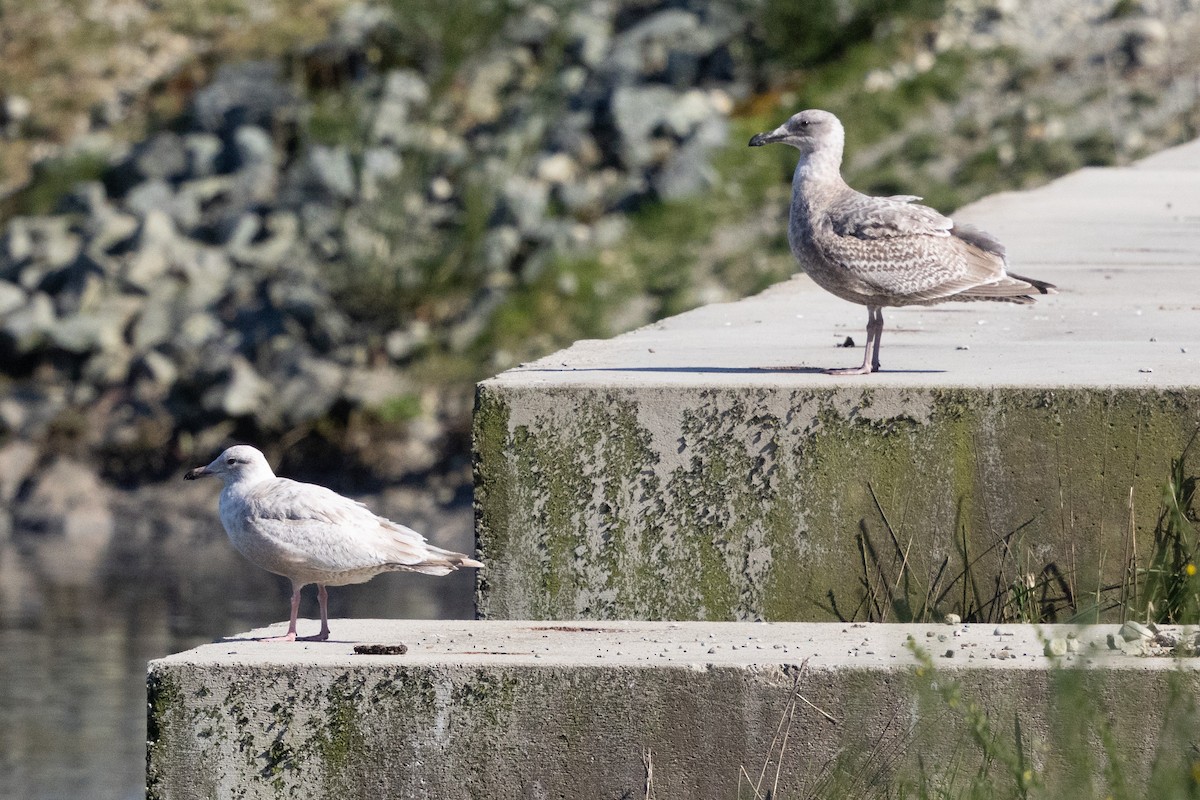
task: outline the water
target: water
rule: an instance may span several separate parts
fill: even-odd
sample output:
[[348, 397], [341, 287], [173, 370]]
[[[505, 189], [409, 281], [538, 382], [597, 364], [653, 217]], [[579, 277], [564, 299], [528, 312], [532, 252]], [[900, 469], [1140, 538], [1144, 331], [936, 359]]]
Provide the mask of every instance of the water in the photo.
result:
[[[144, 797], [146, 697], [146, 661], [253, 628], [286, 620], [290, 590], [286, 581], [248, 565], [228, 545], [215, 520], [215, 496], [210, 535], [201, 546], [180, 549], [175, 559], [197, 558], [195, 570], [155, 568], [155, 558], [131, 558], [124, 553], [95, 586], [37, 587], [38, 607], [15, 624], [0, 625], [0, 797], [16, 800], [131, 800]], [[330, 617], [423, 618], [471, 617], [474, 572], [469, 570], [442, 577], [400, 574], [380, 575], [368, 584], [330, 588]], [[450, 540], [439, 537], [439, 545], [469, 549], [470, 507], [461, 502], [443, 510], [441, 526], [456, 529]], [[300, 614], [313, 620], [318, 615], [314, 587], [307, 588]], [[301, 633], [315, 632], [318, 623], [301, 621]]]

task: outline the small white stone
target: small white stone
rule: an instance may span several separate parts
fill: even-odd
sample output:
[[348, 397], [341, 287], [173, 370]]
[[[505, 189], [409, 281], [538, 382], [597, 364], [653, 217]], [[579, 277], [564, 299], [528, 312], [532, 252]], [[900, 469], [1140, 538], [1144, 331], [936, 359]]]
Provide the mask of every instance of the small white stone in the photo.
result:
[[1119, 631], [1120, 636], [1126, 641], [1134, 641], [1153, 638], [1153, 632], [1143, 624], [1133, 621], [1127, 621], [1121, 627]]
[[1067, 655], [1069, 648], [1067, 640], [1063, 638], [1054, 638], [1046, 641], [1044, 649], [1044, 655], [1051, 657], [1061, 657]]

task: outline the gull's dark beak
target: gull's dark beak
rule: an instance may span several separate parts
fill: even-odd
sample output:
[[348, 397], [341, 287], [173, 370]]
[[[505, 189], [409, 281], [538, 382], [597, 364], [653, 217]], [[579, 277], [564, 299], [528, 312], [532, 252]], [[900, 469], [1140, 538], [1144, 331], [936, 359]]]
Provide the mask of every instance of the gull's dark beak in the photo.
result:
[[205, 466], [200, 467], [188, 471], [184, 476], [185, 480], [193, 480], [212, 474], [210, 470]]
[[750, 147], [756, 147], [780, 141], [782, 137], [775, 132], [766, 132], [757, 134], [750, 139], [749, 144]]

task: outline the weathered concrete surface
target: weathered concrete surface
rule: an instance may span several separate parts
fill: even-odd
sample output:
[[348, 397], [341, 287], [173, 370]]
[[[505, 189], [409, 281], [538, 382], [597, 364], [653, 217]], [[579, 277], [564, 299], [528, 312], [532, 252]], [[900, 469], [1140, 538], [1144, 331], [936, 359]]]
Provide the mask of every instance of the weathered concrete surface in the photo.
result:
[[[1103, 733], [1119, 744], [1114, 757], [1135, 795], [1152, 769], [1170, 769], [1190, 780], [1190, 751], [1177, 731], [1195, 732], [1200, 666], [1194, 658], [1136, 657], [1109, 650], [1104, 640], [1117, 626], [1083, 629], [987, 626], [616, 622], [587, 625], [529, 622], [449, 622], [338, 620], [332, 627], [346, 640], [319, 644], [267, 644], [234, 638], [150, 663], [148, 798], [178, 798], [688, 798], [750, 798], [741, 769], [770, 788], [779, 762], [781, 719], [792, 718], [778, 781], [779, 797], [860, 797], [916, 781], [921, 772], [936, 784], [973, 775], [983, 752], [973, 736], [992, 739], [993, 780], [1000, 787], [1015, 780], [999, 762], [1020, 745], [1035, 784], [1068, 784], [1074, 796], [1103, 796], [1105, 755], [1097, 738]], [[1079, 635], [1079, 654], [1053, 660], [1043, 656], [1044, 637], [1064, 637]], [[407, 643], [405, 656], [365, 656], [352, 653], [357, 643]], [[922, 663], [906, 643], [910, 638], [929, 658]]]
[[1083, 170], [1038, 190], [992, 196], [954, 215], [989, 230], [1007, 244], [1014, 271], [1058, 283], [1062, 293], [1026, 307], [978, 303], [888, 310], [882, 357], [885, 373], [844, 379], [820, 374], [817, 368], [856, 364], [861, 356], [833, 346], [850, 335], [861, 345], [866, 311], [827, 295], [802, 276], [741, 302], [709, 306], [607, 341], [588, 341], [480, 384], [475, 421], [477, 538], [485, 564], [477, 605], [484, 618], [820, 619], [919, 619], [926, 609], [998, 617], [1006, 588], [1028, 576], [1075, 601], [1055, 605], [1059, 615], [1115, 604], [1132, 552], [1146, 565], [1167, 473], [1200, 422], [1200, 143], [1191, 143], [1127, 168]]

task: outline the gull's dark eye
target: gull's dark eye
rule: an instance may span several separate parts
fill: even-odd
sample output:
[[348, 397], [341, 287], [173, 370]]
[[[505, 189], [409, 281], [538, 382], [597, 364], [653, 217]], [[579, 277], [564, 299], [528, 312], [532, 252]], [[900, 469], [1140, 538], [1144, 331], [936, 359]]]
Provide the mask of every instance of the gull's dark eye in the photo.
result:
[[227, 459], [227, 464], [229, 465], [233, 465], [237, 463], [237, 459], [232, 457], [231, 457]]

